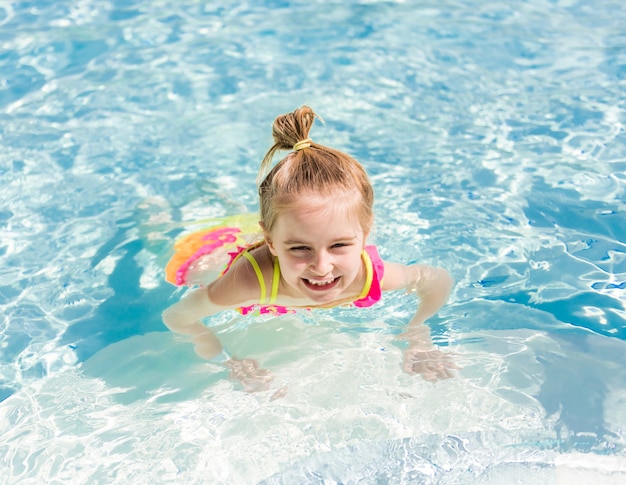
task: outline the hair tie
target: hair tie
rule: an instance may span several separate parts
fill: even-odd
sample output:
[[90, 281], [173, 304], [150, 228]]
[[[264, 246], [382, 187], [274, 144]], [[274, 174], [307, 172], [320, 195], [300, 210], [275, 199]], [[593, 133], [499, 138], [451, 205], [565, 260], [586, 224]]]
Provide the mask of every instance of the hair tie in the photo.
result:
[[293, 150], [296, 152], [305, 148], [307, 148], [311, 146], [312, 141], [309, 137], [305, 139], [300, 141], [293, 145]]

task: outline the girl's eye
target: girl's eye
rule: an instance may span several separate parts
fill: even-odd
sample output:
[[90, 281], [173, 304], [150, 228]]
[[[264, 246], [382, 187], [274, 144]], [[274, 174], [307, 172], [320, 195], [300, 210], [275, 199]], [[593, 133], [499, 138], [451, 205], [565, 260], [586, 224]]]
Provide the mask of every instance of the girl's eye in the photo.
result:
[[343, 248], [348, 246], [348, 244], [344, 243], [337, 243], [333, 245], [332, 248]]
[[299, 246], [295, 247], [291, 247], [290, 250], [291, 251], [305, 251], [309, 249], [308, 247], [304, 246]]

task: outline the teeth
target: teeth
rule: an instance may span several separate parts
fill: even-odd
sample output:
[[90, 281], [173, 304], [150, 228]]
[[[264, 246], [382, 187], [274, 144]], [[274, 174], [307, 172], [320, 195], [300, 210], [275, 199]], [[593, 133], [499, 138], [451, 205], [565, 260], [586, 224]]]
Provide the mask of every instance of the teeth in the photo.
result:
[[307, 279], [306, 281], [310, 284], [318, 286], [324, 286], [332, 283], [333, 281], [334, 283], [334, 279], [332, 279], [325, 281], [321, 281], [311, 280]]

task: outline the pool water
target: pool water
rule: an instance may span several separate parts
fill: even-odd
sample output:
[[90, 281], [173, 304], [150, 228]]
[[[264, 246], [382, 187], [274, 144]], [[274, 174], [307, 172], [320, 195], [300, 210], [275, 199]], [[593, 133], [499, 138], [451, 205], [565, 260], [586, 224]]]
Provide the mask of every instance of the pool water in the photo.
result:
[[[222, 483], [226, 484], [359, 483], [623, 483], [626, 478], [626, 42], [626, 14], [620, 1], [545, 0], [482, 2], [476, 0], [410, 1], [265, 0], [259, 1], [36, 0], [0, 3], [0, 148], [0, 483]], [[366, 166], [376, 190], [376, 224], [371, 238], [385, 259], [445, 266], [457, 281], [449, 302], [429, 323], [435, 342], [462, 367], [454, 379], [433, 384], [401, 372], [401, 349], [395, 339], [416, 308], [411, 295], [389, 294], [372, 309], [337, 309], [274, 318], [219, 315], [207, 320], [233, 354], [255, 358], [277, 378], [269, 391], [247, 394], [217, 366], [200, 360], [185, 340], [165, 330], [159, 314], [184, 294], [162, 280], [172, 241], [204, 219], [257, 210], [254, 176], [270, 143], [272, 118], [304, 104], [312, 106], [326, 121], [313, 127], [313, 139], [352, 154]]]

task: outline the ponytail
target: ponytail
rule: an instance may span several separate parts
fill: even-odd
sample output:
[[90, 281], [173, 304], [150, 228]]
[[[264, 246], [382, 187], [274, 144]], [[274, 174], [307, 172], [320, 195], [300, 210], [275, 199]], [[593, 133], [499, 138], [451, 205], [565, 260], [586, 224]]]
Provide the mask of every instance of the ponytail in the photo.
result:
[[277, 117], [273, 123], [272, 132], [274, 144], [267, 152], [261, 163], [257, 179], [259, 185], [266, 176], [275, 154], [278, 150], [293, 150], [297, 152], [305, 148], [309, 148], [314, 145], [308, 135], [316, 117], [322, 122], [324, 121], [312, 111], [311, 107], [303, 106], [293, 112]]

